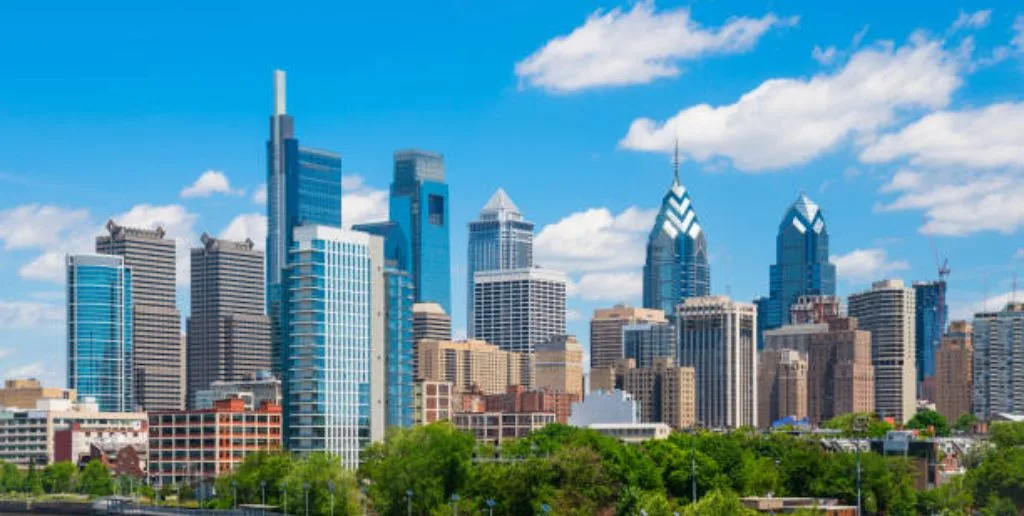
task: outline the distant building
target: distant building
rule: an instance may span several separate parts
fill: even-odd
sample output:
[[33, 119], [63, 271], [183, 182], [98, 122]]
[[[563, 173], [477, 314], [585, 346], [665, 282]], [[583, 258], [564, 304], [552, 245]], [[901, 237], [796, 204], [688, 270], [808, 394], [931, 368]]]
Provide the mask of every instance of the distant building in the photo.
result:
[[0, 389], [0, 408], [10, 408], [31, 409], [35, 407], [38, 400], [43, 399], [64, 399], [74, 402], [76, 398], [76, 390], [54, 387], [44, 387], [37, 379], [9, 379], [4, 382], [4, 388]]
[[479, 412], [524, 413], [547, 412], [555, 414], [557, 422], [564, 424], [568, 422], [573, 402], [577, 402], [582, 398], [578, 394], [537, 389], [529, 389], [520, 385], [512, 385], [507, 388], [505, 393], [497, 394], [483, 394], [478, 391], [463, 393], [460, 405], [456, 410], [463, 413]]
[[657, 440], [666, 439], [671, 435], [672, 429], [670, 426], [664, 423], [635, 423], [629, 424], [607, 423], [597, 423], [588, 426], [587, 428], [597, 431], [603, 435], [617, 439], [628, 444], [637, 444], [651, 440]]
[[534, 384], [534, 358], [533, 354], [504, 351], [495, 346], [482, 341], [466, 341], [460, 342], [429, 340], [421, 340], [418, 345], [418, 379], [439, 382], [449, 382], [458, 391], [470, 390], [475, 387], [480, 389], [484, 394], [497, 394], [504, 393], [509, 385], [522, 385], [533, 388]]
[[1020, 367], [1024, 362], [1024, 303], [1007, 303], [1003, 310], [996, 312], [983, 312], [974, 315], [972, 343], [974, 348], [973, 369], [973, 410], [976, 417], [986, 421], [994, 419], [999, 413], [1024, 414], [1024, 373]]
[[592, 369], [611, 366], [624, 357], [623, 344], [623, 328], [630, 325], [650, 323], [655, 324], [664, 324], [668, 323], [665, 312], [660, 309], [635, 308], [624, 304], [618, 304], [611, 308], [595, 310], [590, 325], [590, 346], [591, 352], [590, 365]]
[[776, 328], [764, 331], [762, 335], [764, 340], [763, 349], [790, 349], [798, 351], [802, 356], [806, 357], [812, 337], [827, 332], [829, 327], [827, 323], [811, 323], [807, 324], [802, 324], [786, 325]]
[[[96, 420], [79, 418], [53, 431], [54, 462], [69, 461], [79, 466], [98, 456], [107, 459], [107, 464], [123, 467], [130, 472], [135, 469], [133, 476], [140, 477], [139, 473], [143, 473], [148, 470], [149, 446], [148, 421], [139, 418], [121, 419], [100, 417]], [[134, 464], [118, 464], [119, 453], [123, 463], [124, 451], [128, 447], [132, 450]]]
[[646, 323], [648, 324], [632, 324], [623, 327], [622, 331], [623, 349], [625, 357], [634, 359], [639, 368], [651, 367], [660, 358], [668, 358], [675, 362], [678, 351], [678, 333], [674, 325], [670, 324]]
[[589, 427], [596, 424], [618, 424], [627, 425], [639, 423], [637, 403], [631, 394], [625, 391], [616, 389], [607, 391], [592, 391], [582, 400], [572, 404], [569, 425], [577, 427]]
[[575, 395], [581, 399], [583, 395], [583, 348], [573, 335], [553, 335], [546, 341], [537, 345], [534, 352], [535, 369], [534, 382], [537, 389], [543, 389]]
[[639, 418], [642, 423], [664, 423], [675, 429], [689, 428], [695, 424], [696, 418], [694, 379], [694, 369], [690, 367], [675, 367], [673, 358], [658, 358], [649, 368], [627, 368], [622, 371], [622, 389], [632, 394], [639, 408]]
[[452, 421], [457, 429], [472, 433], [478, 442], [486, 442], [498, 444], [508, 440], [512, 440], [525, 437], [534, 431], [556, 422], [556, 415], [552, 413], [539, 412], [529, 413], [515, 413], [488, 412], [484, 413], [454, 413]]
[[425, 339], [438, 340], [451, 340], [452, 336], [451, 323], [451, 318], [438, 303], [417, 303], [413, 305], [413, 326], [414, 342]]
[[819, 324], [828, 322], [828, 320], [841, 316], [841, 305], [840, 298], [835, 296], [813, 295], [802, 295], [789, 307], [789, 324], [795, 325], [810, 324]]
[[807, 417], [808, 392], [807, 387], [807, 360], [800, 352], [790, 349], [766, 349], [760, 351], [758, 375], [759, 428], [768, 428], [776, 421], [786, 417], [791, 417], [797, 420]]
[[[914, 282], [912, 286], [915, 294], [915, 346], [916, 370], [918, 386], [918, 399], [934, 400], [934, 388], [936, 369], [936, 358], [948, 321], [948, 307], [945, 302], [946, 296], [946, 282], [942, 280], [927, 282]], [[931, 388], [931, 392], [926, 392], [926, 385]]]
[[198, 391], [195, 395], [195, 409], [213, 409], [215, 401], [231, 398], [236, 398], [244, 401], [246, 410], [253, 410], [264, 404], [282, 405], [282, 394], [281, 381], [265, 370], [254, 374], [243, 380], [237, 381], [217, 381], [212, 383], [209, 389]]
[[827, 332], [813, 335], [810, 343], [808, 355], [808, 414], [811, 424], [816, 425], [843, 414], [859, 412], [873, 412], [875, 405], [874, 368], [872, 364], [871, 348], [872, 344], [871, 333], [859, 328], [857, 318], [830, 318]]
[[899, 423], [906, 423], [916, 412], [916, 395], [917, 387], [915, 338], [915, 291], [911, 288], [906, 288], [901, 280], [886, 280], [873, 283], [870, 290], [849, 295], [849, 315], [858, 319], [860, 328], [871, 332], [875, 390], [875, 410], [881, 417], [892, 417]]
[[477, 272], [474, 277], [474, 324], [474, 335], [507, 351], [532, 353], [536, 345], [545, 341], [554, 335], [566, 335], [566, 276], [561, 272], [537, 268], [519, 269]]
[[972, 413], [971, 401], [973, 388], [973, 363], [972, 326], [967, 321], [953, 321], [936, 356], [936, 397], [935, 401], [938, 412], [947, 418], [950, 423], [955, 422], [960, 416]]
[[415, 397], [414, 424], [419, 425], [430, 424], [435, 422], [449, 420], [453, 413], [453, 388], [449, 382], [420, 380], [415, 383]]

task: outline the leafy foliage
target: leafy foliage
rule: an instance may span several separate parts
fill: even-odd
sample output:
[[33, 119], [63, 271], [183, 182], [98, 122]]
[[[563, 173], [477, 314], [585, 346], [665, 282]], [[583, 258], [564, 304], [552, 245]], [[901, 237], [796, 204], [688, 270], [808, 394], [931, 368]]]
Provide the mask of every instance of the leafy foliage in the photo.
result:
[[112, 494], [113, 490], [113, 483], [109, 472], [106, 466], [101, 462], [97, 460], [93, 460], [87, 463], [80, 475], [80, 491], [91, 496], [107, 496]]
[[933, 410], [921, 410], [914, 415], [906, 425], [906, 428], [916, 430], [924, 431], [928, 433], [932, 433], [936, 436], [943, 437], [950, 435], [950, 430], [945, 416]]

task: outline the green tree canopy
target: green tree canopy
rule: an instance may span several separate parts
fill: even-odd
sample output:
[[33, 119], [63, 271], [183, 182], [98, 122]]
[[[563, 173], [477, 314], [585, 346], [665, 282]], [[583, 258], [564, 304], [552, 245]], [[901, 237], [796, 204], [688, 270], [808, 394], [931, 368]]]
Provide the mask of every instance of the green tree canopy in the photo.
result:
[[49, 465], [43, 471], [43, 483], [44, 487], [48, 492], [55, 493], [67, 493], [74, 492], [76, 481], [77, 483], [78, 470], [77, 466], [69, 461], [61, 461]]
[[112, 480], [109, 472], [106, 466], [100, 460], [91, 460], [86, 465], [79, 477], [80, 491], [91, 496], [107, 496], [112, 494]]
[[906, 428], [915, 430], [932, 432], [937, 436], [943, 437], [949, 435], [950, 431], [945, 416], [933, 410], [920, 410], [906, 423]]

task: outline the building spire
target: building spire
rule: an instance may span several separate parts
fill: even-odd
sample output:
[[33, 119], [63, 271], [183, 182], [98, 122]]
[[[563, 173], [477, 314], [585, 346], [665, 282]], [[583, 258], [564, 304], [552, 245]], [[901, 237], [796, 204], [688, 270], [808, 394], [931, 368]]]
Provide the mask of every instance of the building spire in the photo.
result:
[[273, 74], [274, 82], [274, 115], [282, 115], [286, 114], [286, 76], [284, 71], [280, 70], [275, 70]]
[[674, 182], [679, 185], [679, 169], [680, 163], [679, 154], [678, 137], [676, 137], [675, 142], [673, 164], [674, 178]]

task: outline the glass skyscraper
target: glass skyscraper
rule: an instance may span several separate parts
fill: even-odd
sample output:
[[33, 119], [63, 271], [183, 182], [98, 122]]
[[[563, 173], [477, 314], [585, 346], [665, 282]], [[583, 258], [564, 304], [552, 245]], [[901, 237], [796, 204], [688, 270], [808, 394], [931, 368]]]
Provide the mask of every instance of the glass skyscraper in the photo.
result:
[[674, 179], [664, 198], [646, 247], [646, 260], [643, 271], [643, 307], [651, 309], [660, 309], [670, 315], [675, 313], [675, 306], [687, 298], [710, 295], [710, 269], [708, 262], [706, 237], [699, 223], [689, 195], [679, 180], [679, 164], [677, 155], [674, 166]]
[[102, 412], [129, 412], [135, 409], [133, 390], [133, 343], [132, 276], [122, 257], [106, 255], [69, 255], [66, 260], [67, 283], [68, 387], [77, 390], [79, 397], [94, 397]]
[[915, 292], [916, 303], [915, 308], [915, 343], [917, 374], [918, 397], [934, 401], [934, 389], [922, 389], [924, 382], [934, 377], [936, 373], [936, 356], [948, 323], [948, 307], [945, 302], [946, 296], [946, 281], [941, 280], [929, 282], [916, 282], [912, 285]]
[[779, 226], [776, 242], [776, 264], [770, 266], [769, 298], [758, 300], [759, 348], [763, 347], [762, 331], [778, 328], [789, 323], [790, 306], [802, 295], [835, 295], [836, 271], [835, 265], [829, 262], [828, 232], [821, 208], [802, 193], [788, 208]]
[[469, 223], [467, 270], [467, 309], [470, 338], [475, 336], [473, 325], [473, 289], [475, 272], [529, 268], [533, 267], [533, 223], [525, 220], [522, 214], [504, 190], [499, 188], [482, 209], [477, 220]]
[[385, 294], [382, 238], [365, 233], [324, 226], [307, 225], [295, 228], [287, 267], [282, 366], [285, 372], [283, 384], [284, 436], [286, 448], [295, 453], [327, 452], [338, 456], [347, 468], [357, 468], [361, 450], [372, 442], [383, 438], [385, 414], [384, 326]]
[[390, 187], [389, 220], [397, 224], [401, 238], [406, 239], [402, 247], [409, 250], [410, 270], [417, 302], [434, 302], [440, 304], [447, 313], [451, 314], [451, 300], [448, 186], [445, 181], [445, 171], [443, 157], [438, 154], [416, 150], [405, 150], [394, 153], [394, 178]]
[[[299, 225], [312, 224], [341, 227], [342, 172], [340, 155], [329, 151], [300, 146], [294, 135], [294, 120], [286, 111], [285, 73], [279, 70], [274, 72], [274, 113], [271, 117], [270, 136], [267, 145], [268, 178], [267, 183], [267, 200], [268, 226], [266, 252], [267, 311], [272, 324], [272, 339], [275, 349], [272, 356], [279, 357], [282, 331], [281, 318], [282, 286], [294, 228]], [[282, 373], [275, 360], [274, 368], [276, 373]]]

